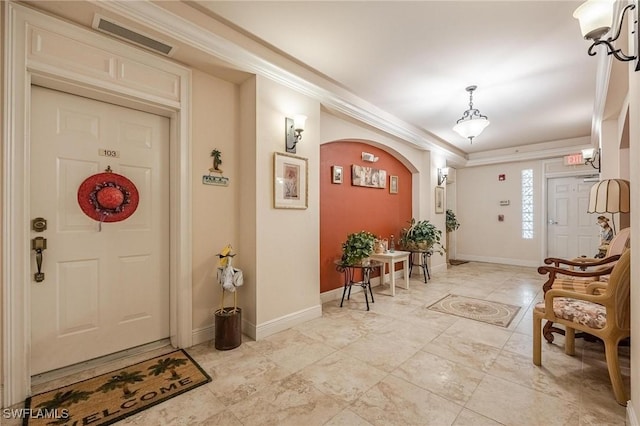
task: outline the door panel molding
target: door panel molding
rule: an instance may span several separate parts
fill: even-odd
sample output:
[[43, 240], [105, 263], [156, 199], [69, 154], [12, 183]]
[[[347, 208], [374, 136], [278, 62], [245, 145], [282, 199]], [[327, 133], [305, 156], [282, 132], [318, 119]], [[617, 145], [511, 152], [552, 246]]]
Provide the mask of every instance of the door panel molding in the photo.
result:
[[[12, 2], [4, 2], [5, 45], [3, 117], [3, 164], [2, 173], [3, 191], [2, 288], [3, 292], [2, 309], [3, 346], [2, 361], [2, 406], [6, 407], [20, 402], [31, 393], [30, 354], [30, 316], [31, 256], [29, 244], [30, 232], [29, 152], [30, 102], [32, 82], [42, 86], [166, 116], [171, 120], [170, 141], [170, 323], [171, 343], [176, 347], [189, 347], [192, 343], [192, 317], [191, 216], [189, 211], [191, 204], [190, 178], [191, 174], [189, 129], [191, 70], [172, 62]], [[171, 75], [176, 86], [158, 88], [137, 86], [134, 90], [129, 83], [110, 78], [96, 78], [94, 69], [87, 67], [69, 68], [68, 62], [54, 56], [41, 55], [35, 60], [28, 55], [31, 51], [30, 38], [34, 29], [38, 29], [38, 37], [64, 38], [71, 42], [81, 41], [96, 48], [97, 54], [104, 54], [106, 63], [112, 61], [145, 67], [146, 72], [157, 73], [158, 81], [164, 84]]]

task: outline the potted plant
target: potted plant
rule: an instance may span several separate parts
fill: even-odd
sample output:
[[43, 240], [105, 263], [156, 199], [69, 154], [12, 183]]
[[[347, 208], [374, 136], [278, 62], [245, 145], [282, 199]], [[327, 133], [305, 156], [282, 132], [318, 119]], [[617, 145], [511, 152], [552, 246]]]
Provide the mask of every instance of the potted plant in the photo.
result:
[[457, 219], [454, 212], [450, 209], [446, 209], [446, 247], [447, 251], [446, 260], [447, 264], [449, 264], [449, 233], [456, 230], [461, 226]]
[[452, 232], [458, 229], [460, 225], [460, 224], [457, 219], [454, 212], [450, 209], [446, 209], [446, 232]]
[[410, 251], [434, 249], [442, 255], [442, 247], [440, 243], [442, 232], [427, 220], [416, 221], [413, 217], [409, 223], [410, 224], [409, 228], [403, 228], [401, 235], [400, 242], [403, 248]]
[[367, 231], [360, 231], [360, 232], [349, 234], [346, 241], [342, 245], [342, 255], [341, 262], [345, 265], [353, 265], [368, 257], [373, 253], [374, 247], [374, 242], [376, 238], [373, 234]]

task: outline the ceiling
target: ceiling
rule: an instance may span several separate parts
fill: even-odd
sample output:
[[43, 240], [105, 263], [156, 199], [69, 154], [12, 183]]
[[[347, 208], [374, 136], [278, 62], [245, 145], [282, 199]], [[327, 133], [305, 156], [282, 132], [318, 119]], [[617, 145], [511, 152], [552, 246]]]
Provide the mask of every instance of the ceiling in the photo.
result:
[[[452, 0], [448, 1], [223, 1], [157, 2], [202, 28], [221, 21], [250, 38], [252, 42], [276, 52], [306, 72], [330, 81], [332, 86], [348, 92], [391, 115], [397, 124], [419, 129], [437, 143], [468, 155], [491, 155], [492, 151], [503, 149], [538, 144], [540, 149], [582, 143], [591, 133], [596, 91], [596, 59], [587, 55], [588, 43], [581, 37], [578, 24], [571, 14], [583, 1], [509, 1]], [[25, 1], [29, 4], [90, 28], [94, 12], [110, 15], [119, 7], [106, 2]], [[471, 143], [454, 132], [451, 127], [468, 107], [469, 98], [465, 88], [470, 85], [479, 86], [474, 95], [474, 106], [490, 119], [491, 125]], [[180, 40], [167, 40], [178, 45], [174, 59], [234, 81], [239, 74], [225, 73], [225, 64]], [[166, 40], [165, 35], [119, 16], [119, 22]]]
[[[236, 1], [197, 1], [199, 5], [267, 44], [333, 80], [351, 92], [408, 123], [423, 129], [467, 153], [471, 153], [586, 136], [590, 135], [594, 106], [597, 60], [587, 55], [588, 43], [581, 37], [578, 24], [571, 14], [583, 1], [464, 1], [328, 1], [306, 2]], [[454, 132], [451, 127], [468, 107], [469, 98], [465, 88], [470, 85], [479, 86], [474, 95], [474, 106], [490, 119], [491, 125], [471, 143]]]

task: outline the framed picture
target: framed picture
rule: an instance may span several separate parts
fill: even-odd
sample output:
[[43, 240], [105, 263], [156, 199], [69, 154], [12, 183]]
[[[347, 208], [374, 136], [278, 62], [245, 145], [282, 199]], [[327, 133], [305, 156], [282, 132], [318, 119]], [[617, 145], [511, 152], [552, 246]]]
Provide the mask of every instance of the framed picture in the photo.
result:
[[274, 155], [274, 208], [293, 209], [306, 209], [308, 206], [308, 159], [294, 155], [276, 152]]
[[352, 167], [352, 186], [359, 186], [375, 188], [386, 188], [386, 172], [387, 171], [353, 164]]
[[343, 182], [343, 167], [341, 166], [334, 166], [336, 165], [332, 166], [332, 183], [337, 184], [342, 184]]
[[395, 176], [391, 175], [390, 178], [389, 192], [392, 194], [397, 194], [398, 192], [398, 176]]
[[444, 190], [445, 189], [441, 186], [436, 186], [435, 189], [435, 213], [440, 214], [444, 213], [445, 209]]

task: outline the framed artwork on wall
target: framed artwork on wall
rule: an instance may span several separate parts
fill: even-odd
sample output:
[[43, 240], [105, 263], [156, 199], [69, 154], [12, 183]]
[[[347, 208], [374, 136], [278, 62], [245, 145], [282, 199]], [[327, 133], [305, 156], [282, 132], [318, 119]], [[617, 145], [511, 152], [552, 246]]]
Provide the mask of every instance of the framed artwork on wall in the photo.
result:
[[397, 194], [398, 192], [398, 176], [395, 176], [391, 175], [390, 178], [389, 192], [392, 194]]
[[274, 157], [274, 208], [289, 209], [306, 209], [308, 206], [308, 159], [289, 154], [275, 152]]
[[435, 212], [436, 214], [440, 214], [444, 213], [445, 209], [444, 206], [445, 202], [444, 197], [444, 188], [440, 186], [436, 186], [435, 189], [435, 202], [434, 204], [435, 208]]
[[353, 164], [352, 167], [352, 186], [359, 186], [375, 188], [386, 188], [386, 171], [369, 167], [357, 165]]
[[337, 184], [342, 184], [343, 182], [343, 167], [334, 165], [333, 167], [332, 165], [332, 183]]

